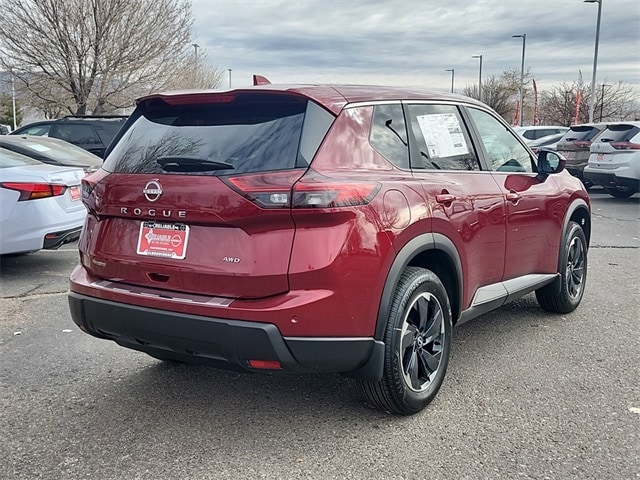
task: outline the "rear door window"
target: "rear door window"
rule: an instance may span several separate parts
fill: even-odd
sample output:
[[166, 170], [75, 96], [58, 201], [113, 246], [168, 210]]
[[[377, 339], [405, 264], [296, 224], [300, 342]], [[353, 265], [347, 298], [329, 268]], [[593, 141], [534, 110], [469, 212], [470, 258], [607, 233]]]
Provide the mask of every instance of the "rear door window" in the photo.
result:
[[58, 124], [52, 124], [49, 136], [61, 139], [73, 144], [80, 145], [101, 144], [102, 142], [91, 125], [77, 124], [67, 124], [62, 123]]
[[471, 142], [466, 128], [457, 107], [452, 105], [414, 104], [408, 104], [407, 109], [407, 114], [413, 139], [415, 140], [414, 156], [411, 167], [441, 170], [479, 170], [480, 168], [477, 156]]
[[111, 152], [103, 167], [108, 171], [123, 173], [166, 173], [156, 160], [163, 157], [183, 157], [220, 164], [221, 168], [206, 171], [185, 172], [181, 174], [220, 175], [261, 172], [288, 169], [307, 166], [334, 118], [324, 110], [314, 104], [309, 115], [313, 128], [307, 129], [302, 154], [300, 147], [304, 121], [309, 101], [298, 95], [239, 93], [232, 95], [215, 95], [195, 101], [193, 96], [164, 99], [152, 98], [142, 103], [133, 115], [133, 121]]

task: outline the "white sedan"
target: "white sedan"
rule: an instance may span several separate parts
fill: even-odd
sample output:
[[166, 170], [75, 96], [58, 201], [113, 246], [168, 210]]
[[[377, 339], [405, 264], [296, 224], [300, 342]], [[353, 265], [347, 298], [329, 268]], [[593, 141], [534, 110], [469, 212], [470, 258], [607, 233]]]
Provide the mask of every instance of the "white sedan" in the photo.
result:
[[0, 254], [33, 252], [43, 249], [57, 249], [63, 244], [77, 239], [83, 226], [86, 215], [86, 210], [81, 201], [81, 180], [85, 174], [81, 168], [64, 167], [44, 164], [29, 157], [5, 149], [0, 147]]

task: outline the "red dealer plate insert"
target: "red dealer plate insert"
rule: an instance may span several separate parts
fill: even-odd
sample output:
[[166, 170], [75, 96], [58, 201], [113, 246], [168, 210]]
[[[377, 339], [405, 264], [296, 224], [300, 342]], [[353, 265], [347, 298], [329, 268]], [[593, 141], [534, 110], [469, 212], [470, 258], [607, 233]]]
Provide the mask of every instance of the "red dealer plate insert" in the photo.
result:
[[152, 221], [146, 221], [141, 223], [137, 247], [137, 254], [141, 255], [162, 257], [176, 259], [184, 259], [186, 255], [186, 251], [189, 233], [189, 226], [182, 224], [175, 224], [159, 223]]

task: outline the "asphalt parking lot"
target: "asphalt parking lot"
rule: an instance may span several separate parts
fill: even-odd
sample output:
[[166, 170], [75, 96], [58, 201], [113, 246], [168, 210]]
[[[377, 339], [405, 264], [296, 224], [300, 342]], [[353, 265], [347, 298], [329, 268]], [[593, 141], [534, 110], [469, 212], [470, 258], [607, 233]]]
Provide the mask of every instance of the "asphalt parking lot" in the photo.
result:
[[455, 329], [448, 375], [435, 401], [420, 414], [407, 418], [388, 415], [368, 408], [356, 384], [338, 375], [244, 375], [200, 367], [167, 364], [81, 333], [69, 317], [66, 299], [68, 274], [78, 261], [74, 243], [57, 250], [0, 259], [0, 478], [15, 479], [214, 479], [218, 478], [491, 479], [640, 479], [640, 239], [640, 195], [620, 201], [597, 191], [592, 193], [593, 228], [586, 293], [580, 308], [568, 315], [551, 315], [538, 308], [533, 294]]

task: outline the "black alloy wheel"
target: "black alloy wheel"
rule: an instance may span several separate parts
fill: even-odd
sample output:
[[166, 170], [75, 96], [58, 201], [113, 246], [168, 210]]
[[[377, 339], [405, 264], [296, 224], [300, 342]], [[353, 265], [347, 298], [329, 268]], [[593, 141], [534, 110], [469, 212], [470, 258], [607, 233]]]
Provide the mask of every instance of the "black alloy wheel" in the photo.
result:
[[452, 327], [451, 310], [447, 293], [440, 279], [431, 270], [415, 267], [408, 267], [401, 277], [396, 288], [387, 322], [384, 338], [385, 348], [384, 368], [382, 380], [375, 382], [362, 382], [362, 386], [369, 403], [384, 411], [405, 415], [417, 413], [433, 400], [443, 382], [448, 364], [451, 345]]

